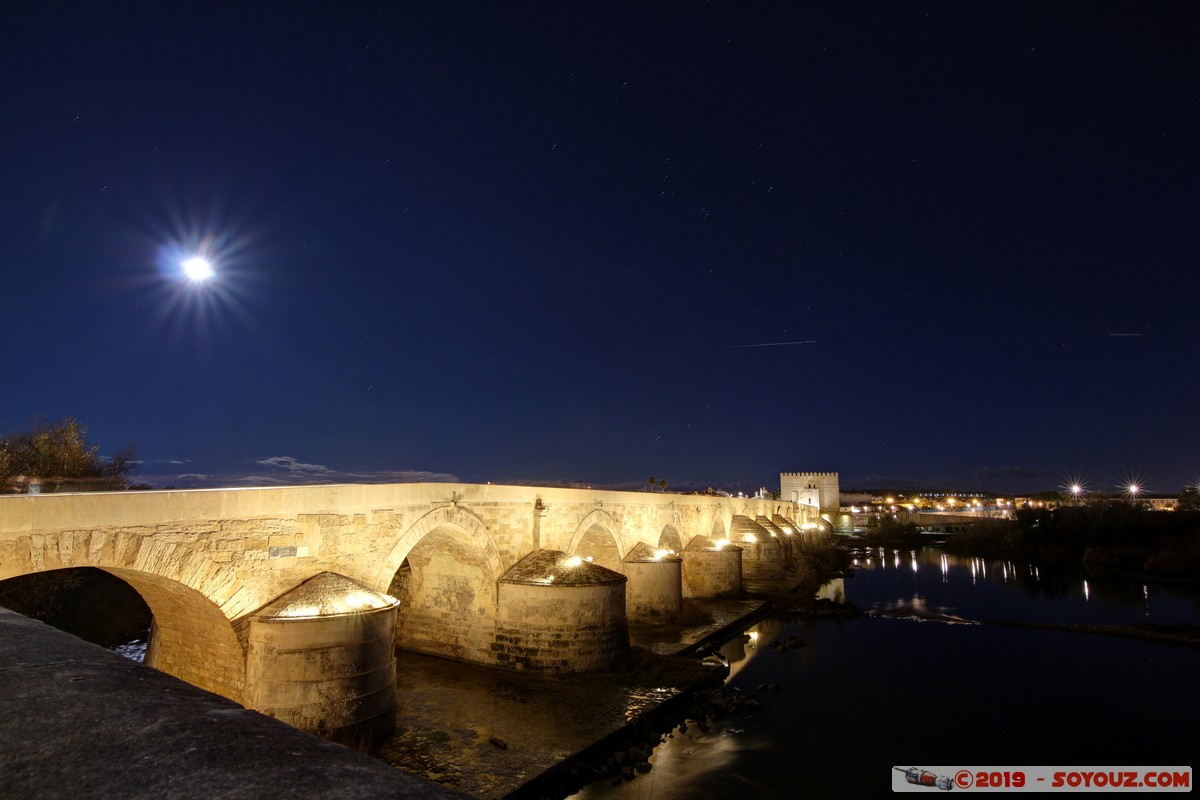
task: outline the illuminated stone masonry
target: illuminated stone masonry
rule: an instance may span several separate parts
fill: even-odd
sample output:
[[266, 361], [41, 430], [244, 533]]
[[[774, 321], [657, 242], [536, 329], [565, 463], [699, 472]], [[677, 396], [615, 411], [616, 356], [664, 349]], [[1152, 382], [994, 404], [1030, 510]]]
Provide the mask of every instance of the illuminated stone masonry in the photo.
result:
[[[818, 509], [792, 500], [467, 484], [392, 484], [0, 496], [0, 579], [70, 567], [98, 567], [122, 578], [142, 595], [155, 617], [146, 662], [205, 689], [322, 732], [373, 727], [380, 717], [379, 690], [393, 664], [379, 661], [391, 646], [380, 637], [381, 620], [392, 620], [395, 647], [514, 669], [585, 670], [603, 667], [628, 646], [627, 621], [656, 622], [677, 618], [683, 597], [724, 597], [741, 595], [746, 565], [759, 579], [777, 576], [790, 539], [815, 526]], [[303, 583], [319, 577], [322, 600], [305, 615]], [[524, 573], [557, 564], [554, 582], [540, 583]]]

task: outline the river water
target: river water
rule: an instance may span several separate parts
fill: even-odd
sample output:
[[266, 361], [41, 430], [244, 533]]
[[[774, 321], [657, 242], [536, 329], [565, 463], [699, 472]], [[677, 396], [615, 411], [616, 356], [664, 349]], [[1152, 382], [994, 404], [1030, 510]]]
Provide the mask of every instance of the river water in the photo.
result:
[[[1200, 588], [1087, 573], [1077, 566], [1052, 568], [1017, 562], [963, 558], [926, 546], [918, 550], [860, 549], [854, 574], [826, 590], [839, 591], [867, 614], [847, 620], [764, 620], [722, 649], [732, 666], [727, 688], [755, 694], [764, 702], [760, 712], [723, 721], [703, 733], [695, 724], [676, 732], [651, 755], [652, 771], [620, 785], [594, 784], [575, 795], [583, 800], [671, 798], [790, 798], [804, 792], [890, 791], [893, 766], [1194, 765], [1193, 723], [1200, 650], [1113, 636], [1003, 626], [1003, 622], [1067, 624], [1200, 623]], [[777, 651], [771, 642], [802, 637], [808, 646]], [[778, 684], [778, 692], [763, 691], [763, 684]]]

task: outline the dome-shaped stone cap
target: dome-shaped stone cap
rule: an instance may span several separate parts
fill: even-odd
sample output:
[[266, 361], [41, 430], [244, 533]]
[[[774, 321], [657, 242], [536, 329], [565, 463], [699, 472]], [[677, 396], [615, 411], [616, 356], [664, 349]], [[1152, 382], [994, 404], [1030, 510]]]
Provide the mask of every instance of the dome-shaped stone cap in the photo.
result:
[[789, 519], [779, 514], [774, 514], [772, 522], [786, 533], [794, 534], [799, 532], [800, 529], [798, 525]]
[[724, 550], [735, 551], [740, 551], [742, 548], [726, 540], [715, 541], [709, 537], [704, 535], [698, 535], [692, 539], [685, 548], [685, 551], [720, 551]]
[[678, 562], [682, 560], [679, 555], [668, 549], [655, 549], [642, 541], [626, 554], [622, 561], [629, 562]]
[[[735, 515], [732, 519], [730, 529], [730, 540], [736, 542], [759, 541], [770, 538], [769, 532], [748, 517], [741, 515]], [[753, 539], [747, 538], [752, 536]]]
[[323, 572], [303, 582], [258, 611], [255, 616], [261, 618], [313, 618], [364, 613], [393, 607], [398, 604], [396, 598], [367, 588], [353, 580], [342, 575], [330, 572]]
[[627, 581], [626, 576], [591, 562], [582, 557], [570, 555], [561, 551], [544, 549], [532, 553], [519, 561], [500, 579], [501, 583], [534, 585], [573, 586], [610, 584]]
[[765, 517], [760, 515], [755, 518], [756, 524], [765, 529], [769, 534], [778, 538], [786, 535], [783, 530], [770, 520]]

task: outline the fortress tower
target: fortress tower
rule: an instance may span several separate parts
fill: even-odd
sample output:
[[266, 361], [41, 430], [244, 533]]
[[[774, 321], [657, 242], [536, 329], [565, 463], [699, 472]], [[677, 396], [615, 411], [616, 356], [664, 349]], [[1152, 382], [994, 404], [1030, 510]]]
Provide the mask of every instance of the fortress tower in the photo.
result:
[[791, 501], [818, 508], [821, 515], [836, 514], [840, 505], [839, 476], [837, 472], [785, 472], [780, 474], [780, 496], [782, 500]]

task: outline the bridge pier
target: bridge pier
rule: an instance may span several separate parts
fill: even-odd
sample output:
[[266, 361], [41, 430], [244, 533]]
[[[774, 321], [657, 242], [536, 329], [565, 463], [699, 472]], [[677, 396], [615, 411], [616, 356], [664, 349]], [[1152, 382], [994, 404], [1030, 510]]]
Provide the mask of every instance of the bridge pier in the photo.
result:
[[781, 580], [785, 577], [785, 573], [780, 543], [768, 530], [746, 516], [734, 515], [731, 525], [731, 540], [743, 549], [742, 564], [744, 580], [765, 581]]
[[249, 623], [246, 705], [308, 732], [344, 742], [376, 739], [394, 730], [396, 708], [394, 634], [397, 600], [370, 590], [343, 576], [327, 572], [309, 579], [252, 616]]
[[684, 549], [682, 556], [682, 593], [685, 598], [721, 598], [740, 597], [743, 592], [742, 561], [743, 552], [741, 548], [724, 540], [715, 542], [707, 536], [701, 535], [693, 538]]
[[560, 672], [598, 670], [611, 666], [629, 647], [625, 600], [627, 578], [622, 574], [561, 551], [542, 549], [521, 559], [499, 581], [499, 597], [494, 650], [497, 665], [511, 669]]
[[682, 558], [667, 550], [655, 550], [643, 541], [633, 548], [623, 560], [625, 574], [628, 580], [626, 587], [626, 612], [628, 621], [651, 624], [672, 624], [678, 622], [682, 611]]
[[772, 514], [772, 521], [776, 527], [783, 531], [787, 535], [797, 535], [800, 531], [800, 526], [793, 521], [779, 514]]

